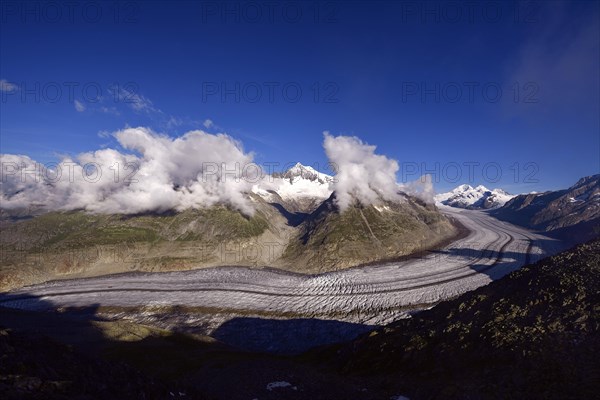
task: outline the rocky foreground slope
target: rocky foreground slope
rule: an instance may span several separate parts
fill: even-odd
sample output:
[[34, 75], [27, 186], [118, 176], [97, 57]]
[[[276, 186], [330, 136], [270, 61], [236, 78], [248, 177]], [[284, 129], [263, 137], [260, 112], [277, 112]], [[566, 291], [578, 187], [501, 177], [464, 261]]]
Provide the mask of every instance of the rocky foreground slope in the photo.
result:
[[600, 387], [600, 362], [597, 356], [600, 351], [600, 239], [596, 240], [525, 267], [496, 282], [443, 303], [408, 320], [399, 321], [350, 343], [328, 351], [343, 374], [351, 376], [372, 376], [412, 399], [438, 398], [485, 399], [527, 398], [532, 399], [584, 399], [596, 397]]

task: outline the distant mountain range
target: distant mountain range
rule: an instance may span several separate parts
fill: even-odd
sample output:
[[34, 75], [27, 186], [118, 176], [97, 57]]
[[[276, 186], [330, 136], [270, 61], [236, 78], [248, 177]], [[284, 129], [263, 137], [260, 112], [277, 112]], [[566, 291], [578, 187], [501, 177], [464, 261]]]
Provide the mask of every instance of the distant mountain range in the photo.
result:
[[434, 197], [435, 201], [441, 204], [459, 208], [472, 209], [489, 209], [501, 207], [507, 202], [515, 196], [500, 189], [495, 189], [491, 190], [482, 185], [480, 185], [474, 188], [467, 184], [463, 184], [449, 192], [439, 194]]
[[497, 218], [538, 231], [546, 232], [565, 241], [569, 244], [576, 244], [600, 236], [600, 174], [582, 178], [571, 187], [567, 189], [547, 192], [512, 195], [501, 189], [489, 189], [481, 185], [474, 188], [466, 184], [460, 185], [451, 191], [434, 196], [436, 204], [468, 209], [490, 210], [490, 214]]
[[492, 215], [500, 219], [536, 230], [548, 232], [572, 243], [578, 243], [596, 237], [600, 235], [600, 174], [581, 179], [568, 189], [541, 193], [524, 194], [514, 197], [502, 207], [492, 211]]

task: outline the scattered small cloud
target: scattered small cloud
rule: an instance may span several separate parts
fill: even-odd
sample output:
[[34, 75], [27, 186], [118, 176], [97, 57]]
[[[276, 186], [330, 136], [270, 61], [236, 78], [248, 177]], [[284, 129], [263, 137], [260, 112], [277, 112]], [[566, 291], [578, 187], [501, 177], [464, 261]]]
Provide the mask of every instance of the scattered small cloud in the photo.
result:
[[113, 96], [115, 101], [127, 104], [132, 109], [137, 112], [144, 113], [151, 115], [157, 114], [162, 115], [163, 111], [155, 107], [152, 101], [146, 97], [133, 91], [117, 85], [108, 88], [110, 92]]
[[80, 112], [88, 111], [94, 113], [108, 114], [118, 116], [122, 115], [121, 114], [116, 107], [108, 107], [104, 106], [98, 107], [89, 107], [83, 103], [77, 100], [74, 100], [74, 106], [76, 111]]
[[15, 91], [19, 90], [19, 86], [6, 80], [7, 79], [0, 79], [0, 92], [11, 93], [15, 92]]
[[120, 112], [115, 108], [117, 107], [109, 107], [101, 106], [103, 107], [100, 107], [96, 110], [98, 111], [105, 114], [110, 114], [118, 116], [120, 115]]
[[166, 123], [167, 128], [169, 129], [178, 127], [184, 124], [184, 122], [182, 118], [173, 116], [170, 116]]
[[[136, 87], [127, 88], [115, 85], [109, 88], [109, 91], [112, 95], [114, 101], [119, 104], [124, 104], [136, 113], [145, 115], [152, 121], [151, 125], [158, 129], [170, 131], [178, 131], [178, 128], [184, 128], [188, 130], [192, 129], [196, 129], [202, 126], [202, 122], [186, 117], [182, 117], [169, 114], [163, 111], [159, 108], [147, 97], [138, 92]], [[101, 107], [100, 111], [108, 114], [121, 115], [116, 107]]]
[[74, 102], [74, 106], [77, 112], [83, 112], [86, 110], [86, 106], [81, 102], [79, 100], [75, 99]]
[[208, 129], [212, 128], [214, 125], [213, 121], [211, 119], [207, 119], [203, 122], [203, 126]]

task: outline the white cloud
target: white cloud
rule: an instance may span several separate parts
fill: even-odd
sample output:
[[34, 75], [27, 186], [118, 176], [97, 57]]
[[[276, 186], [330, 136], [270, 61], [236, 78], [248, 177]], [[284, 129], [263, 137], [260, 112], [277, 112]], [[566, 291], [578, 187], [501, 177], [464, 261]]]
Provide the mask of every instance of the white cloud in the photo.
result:
[[406, 193], [420, 198], [427, 203], [434, 203], [434, 198], [435, 192], [432, 181], [432, 178], [430, 174], [427, 174], [422, 176], [418, 179], [412, 182], [400, 185], [400, 189]]
[[375, 154], [376, 146], [365, 144], [358, 137], [341, 136], [333, 137], [328, 132], [324, 132], [324, 148], [327, 156], [336, 169], [336, 180], [333, 186], [335, 192], [338, 205], [343, 212], [355, 199], [366, 205], [375, 204], [382, 200], [399, 201], [400, 197], [397, 192], [396, 173], [399, 168], [397, 161], [382, 155]]
[[[112, 95], [113, 99], [116, 103], [125, 105], [138, 114], [142, 114], [147, 116], [152, 121], [152, 125], [162, 130], [175, 131], [178, 129], [196, 129], [202, 125], [200, 121], [194, 120], [188, 117], [183, 117], [172, 115], [163, 111], [159, 108], [147, 97], [138, 92], [138, 89], [133, 85], [125, 87], [116, 85], [109, 88], [109, 91]], [[100, 107], [98, 111], [119, 116], [120, 112], [114, 107]]]
[[137, 213], [151, 211], [181, 210], [192, 207], [199, 208], [221, 203], [228, 204], [251, 216], [254, 211], [246, 194], [251, 190], [252, 179], [245, 179], [246, 166], [252, 163], [253, 154], [245, 153], [239, 143], [225, 134], [214, 135], [201, 131], [191, 131], [178, 138], [171, 138], [141, 127], [125, 129], [112, 134], [123, 148], [137, 154], [126, 154], [111, 148], [80, 154], [74, 159], [67, 157], [48, 169], [26, 156], [5, 154], [0, 156], [3, 177], [0, 186], [0, 198], [3, 208], [18, 208], [40, 203], [48, 210], [83, 209], [94, 212], [111, 213]]
[[74, 105], [77, 112], [84, 112], [86, 109], [85, 105], [76, 99], [74, 101]]
[[212, 128], [214, 125], [213, 121], [211, 119], [207, 119], [203, 122], [203, 126], [208, 129]]
[[178, 117], [170, 116], [166, 124], [167, 128], [170, 129], [181, 126], [184, 122], [182, 118]]
[[110, 88], [109, 90], [113, 96], [115, 101], [127, 104], [130, 108], [137, 112], [142, 112], [148, 114], [164, 114], [161, 110], [155, 107], [152, 101], [146, 97], [133, 91], [117, 85]]
[[0, 79], [0, 92], [12, 93], [18, 90], [19, 89], [18, 85], [15, 84], [8, 81], [4, 79]]
[[110, 114], [118, 116], [120, 115], [120, 112], [114, 107], [108, 107], [102, 106], [97, 109], [97, 111], [102, 112], [100, 113]]

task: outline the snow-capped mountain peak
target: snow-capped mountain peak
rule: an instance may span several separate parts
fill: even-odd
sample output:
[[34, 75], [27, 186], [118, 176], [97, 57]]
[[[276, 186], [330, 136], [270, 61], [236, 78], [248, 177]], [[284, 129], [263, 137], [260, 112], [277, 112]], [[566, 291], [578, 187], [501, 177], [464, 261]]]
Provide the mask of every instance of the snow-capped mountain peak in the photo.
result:
[[464, 185], [461, 185], [452, 190], [452, 193], [459, 193], [468, 191], [472, 191], [473, 189], [470, 185], [466, 184], [462, 184]]
[[460, 208], [479, 209], [485, 209], [501, 207], [508, 201], [514, 197], [501, 189], [495, 189], [491, 190], [481, 184], [474, 188], [467, 184], [463, 184], [448, 192], [439, 194], [435, 196], [436, 203]]
[[[318, 171], [312, 167], [304, 165], [298, 162], [291, 168], [286, 171], [280, 175], [281, 178], [288, 179], [293, 183], [299, 179], [303, 179], [313, 181], [317, 181], [322, 184], [334, 181], [333, 180], [333, 177], [329, 175], [322, 173]], [[273, 175], [277, 177], [277, 174]]]
[[282, 173], [276, 173], [265, 176], [263, 180], [253, 187], [253, 192], [270, 202], [276, 200], [277, 195], [283, 200], [290, 203], [288, 208], [304, 211], [310, 211], [318, 206], [322, 201], [330, 196], [333, 190], [332, 186], [334, 179], [332, 176], [320, 172], [310, 166], [306, 166], [300, 163], [296, 163], [293, 167]]

